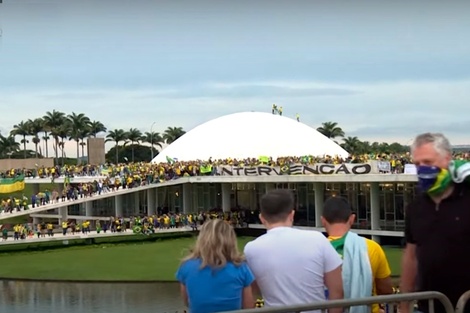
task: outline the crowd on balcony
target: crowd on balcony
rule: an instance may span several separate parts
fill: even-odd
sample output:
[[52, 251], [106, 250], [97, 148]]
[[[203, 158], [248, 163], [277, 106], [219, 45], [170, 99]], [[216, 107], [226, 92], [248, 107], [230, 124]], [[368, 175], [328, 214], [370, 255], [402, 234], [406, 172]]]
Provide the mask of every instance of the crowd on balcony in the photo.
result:
[[[10, 178], [23, 175], [27, 178], [47, 178], [53, 182], [58, 178], [65, 178], [64, 189], [58, 185], [57, 190], [40, 190], [37, 194], [26, 195], [19, 192], [13, 195], [4, 197], [0, 203], [0, 212], [13, 212], [61, 201], [71, 201], [87, 196], [118, 190], [122, 188], [132, 188], [153, 183], [157, 183], [184, 177], [194, 176], [217, 175], [217, 166], [251, 167], [260, 165], [277, 166], [281, 167], [294, 164], [314, 165], [319, 163], [326, 164], [363, 163], [373, 160], [386, 162], [390, 162], [390, 173], [402, 173], [405, 165], [413, 162], [409, 154], [395, 155], [382, 155], [368, 154], [364, 155], [354, 156], [345, 159], [338, 157], [326, 156], [322, 157], [304, 156], [297, 157], [293, 156], [274, 158], [266, 157], [239, 159], [225, 159], [201, 161], [181, 161], [170, 159], [165, 163], [156, 164], [145, 162], [97, 165], [70, 165], [50, 167], [39, 167], [32, 169], [14, 169], [0, 172], [0, 178]], [[76, 177], [96, 177], [89, 182], [69, 184], [67, 180]], [[462, 153], [453, 155], [457, 159], [470, 159], [470, 153]]]
[[112, 177], [112, 176], [137, 173], [141, 175], [156, 174], [160, 176], [171, 175], [183, 176], [186, 174], [191, 176], [196, 175], [207, 175], [206, 166], [214, 167], [219, 165], [245, 167], [262, 165], [275, 166], [282, 166], [292, 164], [302, 164], [306, 165], [323, 164], [365, 163], [371, 160], [387, 161], [391, 162], [392, 168], [397, 169], [398, 173], [400, 167], [411, 162], [408, 154], [400, 155], [382, 155], [368, 154], [366, 155], [353, 156], [345, 159], [340, 157], [328, 156], [319, 157], [309, 156], [289, 156], [276, 158], [266, 157], [238, 159], [234, 158], [219, 159], [215, 160], [210, 159], [205, 161], [198, 160], [192, 161], [181, 161], [170, 159], [164, 163], [155, 164], [143, 162], [131, 163], [96, 165], [69, 165], [50, 167], [39, 166], [33, 169], [13, 169], [6, 171], [0, 171], [0, 178], [14, 177], [18, 175], [23, 175], [27, 178], [48, 178], [52, 179], [62, 177], [76, 177], [99, 176], [103, 175]]

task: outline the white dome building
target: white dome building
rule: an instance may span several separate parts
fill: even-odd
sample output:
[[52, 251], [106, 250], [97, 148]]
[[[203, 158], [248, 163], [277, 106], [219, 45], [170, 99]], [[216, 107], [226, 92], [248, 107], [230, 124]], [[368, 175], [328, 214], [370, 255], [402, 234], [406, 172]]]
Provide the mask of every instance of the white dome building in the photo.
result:
[[154, 163], [167, 162], [167, 157], [181, 161], [235, 158], [257, 158], [261, 156], [266, 156], [275, 158], [289, 156], [304, 156], [308, 155], [319, 156], [326, 155], [348, 157], [349, 153], [334, 142], [313, 128], [288, 117], [259, 112], [244, 112], [227, 115], [211, 120], [196, 127], [162, 150], [152, 161]]

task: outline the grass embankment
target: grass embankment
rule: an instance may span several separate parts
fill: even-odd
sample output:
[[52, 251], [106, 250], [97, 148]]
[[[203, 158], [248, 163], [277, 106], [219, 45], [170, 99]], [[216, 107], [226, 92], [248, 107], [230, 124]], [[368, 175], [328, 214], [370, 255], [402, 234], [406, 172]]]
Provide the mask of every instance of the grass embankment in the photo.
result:
[[[8, 253], [0, 255], [0, 277], [5, 278], [48, 280], [97, 281], [175, 281], [174, 275], [181, 259], [194, 242], [194, 238], [165, 239], [157, 242], [142, 242], [131, 244], [106, 244], [90, 246], [73, 247], [55, 250], [32, 252], [24, 252]], [[399, 275], [399, 261], [401, 254], [401, 249], [395, 248], [384, 249], [391, 265], [393, 275]], [[241, 249], [254, 238], [248, 237], [240, 237], [238, 241]]]

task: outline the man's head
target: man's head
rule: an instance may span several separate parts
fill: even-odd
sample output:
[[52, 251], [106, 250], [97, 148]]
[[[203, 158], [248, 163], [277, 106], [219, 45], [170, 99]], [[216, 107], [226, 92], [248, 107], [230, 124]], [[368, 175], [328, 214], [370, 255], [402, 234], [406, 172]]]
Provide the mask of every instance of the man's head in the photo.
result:
[[260, 201], [260, 218], [263, 224], [267, 225], [280, 224], [284, 224], [290, 226], [293, 224], [294, 210], [295, 202], [293, 193], [291, 190], [283, 189], [278, 189], [267, 192], [265, 195], [263, 195]]
[[443, 134], [437, 133], [425, 133], [417, 136], [414, 141], [411, 147], [411, 151], [414, 164], [417, 166], [435, 166], [443, 169], [447, 169], [452, 158], [452, 148], [447, 138]]
[[354, 222], [355, 216], [352, 212], [349, 202], [345, 198], [339, 197], [331, 197], [324, 202], [323, 212], [321, 220], [323, 225], [329, 233], [329, 229], [333, 226], [338, 225], [348, 230]]

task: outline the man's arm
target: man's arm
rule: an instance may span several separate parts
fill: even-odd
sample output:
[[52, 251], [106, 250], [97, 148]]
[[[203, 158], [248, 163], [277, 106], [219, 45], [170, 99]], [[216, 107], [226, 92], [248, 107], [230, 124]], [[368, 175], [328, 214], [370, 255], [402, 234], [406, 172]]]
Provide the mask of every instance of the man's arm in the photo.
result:
[[[408, 206], [405, 210], [405, 232], [406, 246], [403, 253], [402, 259], [401, 270], [402, 268], [401, 276], [400, 293], [407, 293], [415, 291], [417, 272], [416, 240], [413, 235], [413, 223], [412, 223], [414, 214], [419, 207], [413, 204]], [[408, 310], [401, 312], [407, 313]]]
[[253, 295], [257, 297], [262, 296], [261, 292], [257, 283], [256, 280], [252, 283], [252, 286], [251, 284]]
[[[411, 243], [407, 243], [403, 254], [402, 261], [402, 269], [400, 291], [401, 293], [405, 293], [414, 292], [416, 284], [417, 268], [416, 249], [416, 245]], [[409, 302], [403, 302], [400, 307], [402, 313], [409, 313]]]
[[[325, 285], [328, 289], [329, 296], [329, 300], [338, 300], [343, 299], [344, 295], [343, 293], [342, 270], [342, 266], [338, 266], [337, 268], [331, 271], [324, 274], [324, 281]], [[342, 313], [344, 308], [335, 308], [333, 309], [329, 309], [329, 313]]]
[[393, 290], [392, 281], [390, 276], [389, 276], [385, 278], [377, 278], [375, 279], [376, 293], [378, 295], [384, 295], [393, 294]]
[[[328, 239], [322, 235], [319, 239], [323, 242], [324, 246], [323, 253], [323, 261], [324, 283], [328, 290], [329, 296], [329, 300], [338, 300], [344, 298], [343, 284], [342, 277], [342, 259], [333, 247]], [[342, 313], [344, 308], [335, 308], [333, 309], [329, 309], [329, 313]]]
[[372, 241], [376, 249], [374, 258], [371, 257], [371, 264], [373, 268], [373, 274], [375, 278], [374, 283], [375, 281], [375, 293], [378, 295], [384, 295], [393, 294], [393, 289], [391, 277], [391, 272], [389, 264], [385, 253], [382, 248], [379, 244]]
[[416, 277], [417, 273], [416, 245], [409, 243], [405, 247], [402, 259], [402, 267], [401, 282], [400, 291], [403, 293], [413, 292], [415, 288]]

